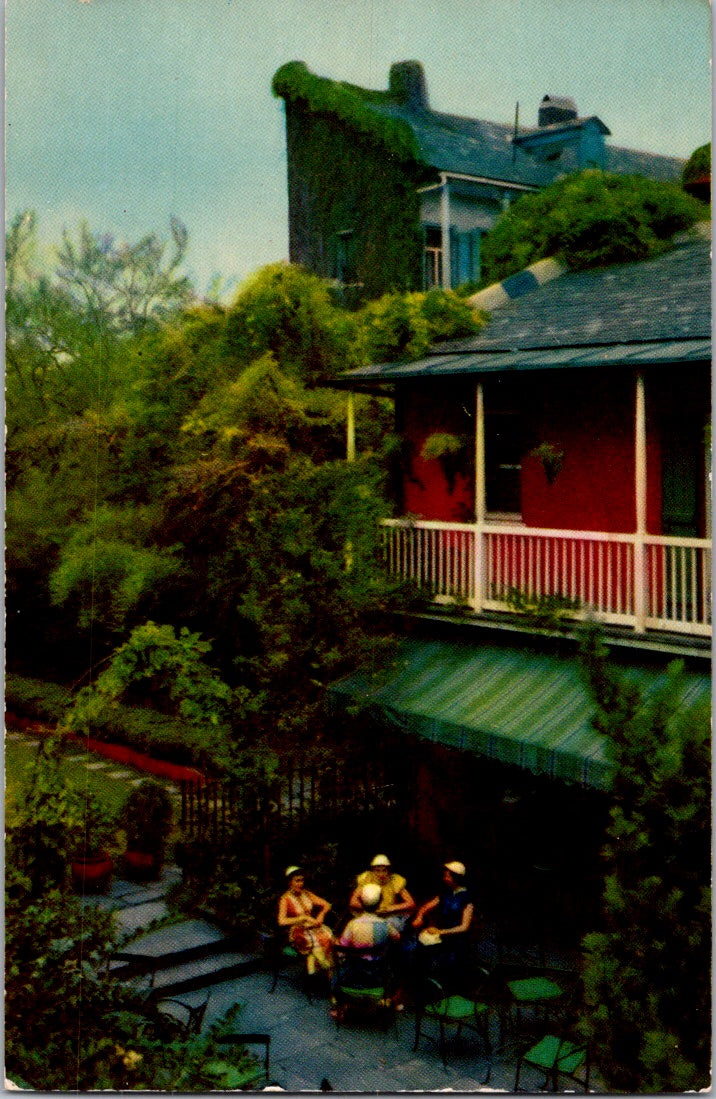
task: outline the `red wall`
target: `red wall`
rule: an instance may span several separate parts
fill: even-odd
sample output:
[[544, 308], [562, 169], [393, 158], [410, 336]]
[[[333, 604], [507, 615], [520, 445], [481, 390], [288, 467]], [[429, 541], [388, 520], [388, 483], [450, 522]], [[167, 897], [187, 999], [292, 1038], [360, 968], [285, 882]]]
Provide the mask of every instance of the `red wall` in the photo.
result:
[[440, 459], [422, 459], [421, 450], [428, 436], [434, 433], [445, 433], [468, 436], [474, 440], [475, 384], [448, 382], [422, 384], [407, 391], [398, 398], [398, 411], [401, 422], [400, 428], [409, 445], [409, 468], [403, 479], [402, 512], [426, 519], [460, 522], [474, 521], [474, 478], [471, 460], [469, 472], [456, 475], [451, 486]]
[[[509, 394], [493, 379], [485, 382], [485, 407], [493, 400], [521, 408], [525, 414], [526, 444], [522, 470], [522, 520], [527, 526], [559, 529], [631, 532], [635, 530], [634, 475], [634, 427], [635, 383], [632, 371], [554, 373], [539, 376], [522, 374], [511, 378]], [[439, 460], [423, 460], [419, 453], [426, 438], [435, 431], [474, 435], [475, 384], [448, 380], [438, 383], [419, 383], [399, 395], [399, 428], [407, 440], [411, 456], [410, 467], [403, 480], [403, 512], [427, 519], [447, 521], [471, 521], [474, 517], [474, 486], [472, 474], [456, 477], [452, 492]], [[656, 418], [651, 413], [647, 388], [647, 530], [659, 534], [661, 527], [661, 458]], [[529, 452], [545, 440], [564, 452], [563, 467], [552, 484], [548, 483], [541, 462]]]

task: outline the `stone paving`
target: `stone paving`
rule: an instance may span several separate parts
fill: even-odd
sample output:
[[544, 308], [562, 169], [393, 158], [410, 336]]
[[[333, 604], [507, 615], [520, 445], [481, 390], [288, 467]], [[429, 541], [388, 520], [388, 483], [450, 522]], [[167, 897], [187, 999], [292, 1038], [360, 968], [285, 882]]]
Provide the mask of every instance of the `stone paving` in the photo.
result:
[[[397, 1014], [395, 1025], [383, 1030], [377, 1022], [352, 1016], [339, 1029], [331, 1017], [326, 995], [318, 995], [310, 1003], [302, 988], [298, 972], [282, 974], [274, 993], [270, 992], [272, 977], [266, 970], [251, 971], [181, 995], [182, 1001], [195, 1005], [210, 995], [203, 1027], [212, 1025], [237, 1003], [242, 1007], [235, 1024], [238, 1031], [271, 1034], [271, 1083], [278, 1088], [293, 1093], [331, 1090], [340, 1093], [456, 1092], [460, 1093], [513, 1092], [517, 1059], [521, 1045], [509, 1037], [503, 1050], [488, 1057], [477, 1034], [467, 1034], [458, 1042], [450, 1040], [447, 1067], [443, 1067], [436, 1042], [423, 1037], [418, 1051], [414, 1051], [415, 1017], [410, 1010]], [[86, 898], [86, 902], [115, 910], [121, 932], [137, 931], [168, 911], [162, 897], [179, 875], [177, 867], [167, 867], [158, 883], [135, 884], [115, 879], [105, 897]], [[134, 939], [138, 952], [161, 941], [170, 950], [193, 945], [198, 924], [201, 939], [207, 936], [207, 926], [199, 921], [187, 920]], [[520, 1089], [536, 1095], [544, 1080], [524, 1071]], [[492, 1021], [493, 1048], [498, 1046], [497, 1020]]]

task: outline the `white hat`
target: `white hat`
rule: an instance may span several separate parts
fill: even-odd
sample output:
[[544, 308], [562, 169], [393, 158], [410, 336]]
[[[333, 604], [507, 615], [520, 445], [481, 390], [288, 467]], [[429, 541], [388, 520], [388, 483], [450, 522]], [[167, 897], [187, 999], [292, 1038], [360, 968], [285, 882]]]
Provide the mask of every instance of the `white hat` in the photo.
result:
[[466, 872], [466, 868], [464, 864], [458, 861], [452, 861], [445, 864], [445, 869], [449, 870], [450, 872], [459, 876], [465, 876]]
[[302, 873], [302, 868], [296, 865], [293, 865], [286, 868], [285, 873], [285, 877], [289, 877], [295, 875], [298, 871], [298, 873]]
[[362, 886], [360, 897], [364, 906], [369, 908], [377, 906], [381, 898], [382, 891], [379, 885], [371, 883]]
[[372, 867], [381, 866], [385, 866], [390, 867], [391, 865], [389, 858], [383, 854], [378, 854], [372, 859], [371, 864]]

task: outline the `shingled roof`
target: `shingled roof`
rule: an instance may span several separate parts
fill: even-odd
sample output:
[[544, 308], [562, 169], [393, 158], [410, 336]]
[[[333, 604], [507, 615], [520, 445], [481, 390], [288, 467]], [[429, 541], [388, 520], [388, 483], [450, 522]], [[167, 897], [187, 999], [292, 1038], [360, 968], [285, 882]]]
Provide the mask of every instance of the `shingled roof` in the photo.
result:
[[[537, 187], [546, 186], [558, 176], [579, 170], [575, 146], [565, 148], [557, 161], [539, 162], [522, 150], [513, 146], [514, 126], [394, 104], [367, 103], [368, 109], [378, 114], [407, 123], [414, 134], [423, 160], [436, 170], [464, 174]], [[679, 159], [606, 144], [605, 170], [623, 174], [640, 174], [659, 181], [677, 181], [684, 164]]]
[[[400, 62], [392, 66], [390, 91], [369, 90], [346, 82], [339, 82], [313, 74], [303, 62], [289, 62], [281, 67], [274, 76], [274, 93], [319, 113], [333, 113], [346, 126], [354, 126], [385, 144], [395, 155], [412, 156], [428, 169], [538, 188], [547, 185], [560, 175], [580, 170], [575, 146], [566, 145], [557, 160], [538, 160], [513, 143], [514, 129], [512, 125], [434, 111], [429, 107], [423, 70], [419, 62]], [[605, 170], [623, 174], [640, 174], [659, 181], [672, 181], [680, 178], [683, 162], [679, 159], [606, 144]], [[594, 120], [605, 134], [611, 131], [595, 116], [573, 120], [577, 126]], [[414, 86], [406, 92], [394, 78], [408, 76]], [[520, 137], [539, 133], [541, 128], [520, 128]]]
[[337, 381], [340, 387], [361, 389], [409, 378], [506, 371], [618, 365], [628, 364], [644, 366], [675, 362], [701, 362], [711, 357], [711, 279], [710, 242], [690, 239], [655, 259], [565, 274], [496, 309], [485, 328], [473, 338], [436, 345], [429, 356], [416, 362], [371, 365], [345, 374]]

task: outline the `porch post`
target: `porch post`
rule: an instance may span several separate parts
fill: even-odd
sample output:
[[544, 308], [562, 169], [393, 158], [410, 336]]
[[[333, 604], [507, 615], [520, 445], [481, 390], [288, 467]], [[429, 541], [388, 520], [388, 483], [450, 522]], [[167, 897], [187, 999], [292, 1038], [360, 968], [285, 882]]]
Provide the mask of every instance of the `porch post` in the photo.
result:
[[348, 462], [354, 462], [356, 457], [355, 442], [355, 406], [354, 393], [349, 390], [347, 400], [347, 442], [346, 457]]
[[483, 531], [486, 507], [485, 486], [485, 446], [484, 423], [484, 395], [482, 382], [478, 381], [476, 387], [475, 446], [475, 522], [474, 545], [474, 596], [473, 607], [476, 613], [480, 613], [484, 605], [486, 586], [485, 565], [485, 537]]
[[450, 242], [450, 207], [449, 184], [447, 177], [443, 172], [441, 176], [440, 210], [441, 226], [442, 270], [442, 288], [451, 289], [451, 265]]
[[648, 575], [645, 544], [647, 507], [647, 463], [646, 440], [645, 391], [643, 372], [637, 372], [636, 377], [635, 408], [635, 503], [636, 533], [634, 547], [634, 596], [635, 632], [645, 633], [647, 612], [647, 583]]

